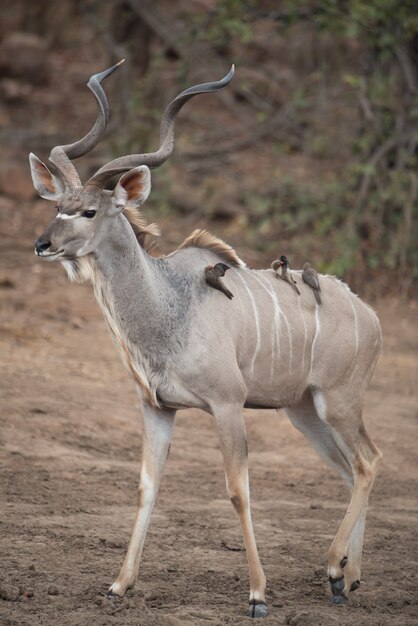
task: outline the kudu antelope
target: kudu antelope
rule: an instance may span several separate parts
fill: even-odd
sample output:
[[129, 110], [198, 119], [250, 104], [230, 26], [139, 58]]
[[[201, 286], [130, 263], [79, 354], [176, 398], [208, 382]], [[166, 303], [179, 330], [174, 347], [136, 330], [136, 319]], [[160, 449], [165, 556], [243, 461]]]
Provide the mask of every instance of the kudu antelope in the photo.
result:
[[[138, 208], [146, 201], [151, 189], [150, 169], [160, 166], [173, 151], [175, 115], [192, 96], [222, 89], [232, 80], [233, 70], [221, 81], [194, 86], [181, 93], [168, 105], [161, 122], [160, 145], [157, 152], [119, 157], [98, 170], [83, 187], [72, 161], [90, 151], [102, 137], [108, 118], [108, 103], [100, 82], [115, 70], [117, 65], [91, 78], [88, 84], [98, 102], [98, 117], [91, 131], [81, 141], [51, 149], [51, 170], [34, 155], [29, 155], [34, 186], [42, 197], [57, 203], [58, 214], [36, 243], [36, 254], [45, 261], [60, 260], [72, 281], [90, 279], [116, 345], [142, 399], [143, 449], [136, 518], [127, 553], [119, 575], [108, 592], [110, 596], [123, 596], [136, 579], [148, 524], [169, 450], [176, 409], [200, 408], [215, 416], [225, 467], [227, 492], [240, 519], [248, 559], [250, 588], [250, 616], [266, 616], [265, 589], [266, 580], [259, 558], [251, 520], [246, 437], [242, 408], [284, 408], [295, 427], [301, 431], [321, 456], [345, 479], [351, 489], [350, 505], [328, 553], [328, 574], [335, 604], [346, 602], [349, 593], [358, 587], [367, 502], [382, 455], [369, 438], [362, 420], [363, 399], [382, 346], [381, 331], [376, 314], [335, 277], [320, 276], [322, 305], [318, 307], [309, 287], [301, 279], [301, 272], [294, 271], [300, 291], [300, 296], [271, 270], [249, 270], [231, 247], [205, 231], [194, 231], [173, 254], [158, 258], [147, 254], [147, 236], [155, 231], [142, 220]], [[205, 283], [204, 268], [223, 262], [231, 268], [223, 279], [235, 297], [231, 300]], [[122, 174], [112, 192], [105, 185], [115, 174]]]

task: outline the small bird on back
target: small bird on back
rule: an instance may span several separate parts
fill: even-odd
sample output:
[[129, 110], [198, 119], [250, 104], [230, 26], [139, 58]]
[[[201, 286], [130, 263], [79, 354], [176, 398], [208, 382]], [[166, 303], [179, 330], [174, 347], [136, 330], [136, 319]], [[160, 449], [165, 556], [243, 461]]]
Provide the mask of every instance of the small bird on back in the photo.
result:
[[228, 269], [230, 269], [228, 265], [220, 262], [215, 265], [208, 265], [204, 271], [206, 283], [211, 287], [216, 289], [220, 291], [226, 295], [229, 299], [233, 299], [233, 295], [222, 282], [221, 279], [225, 274]]
[[277, 277], [279, 277], [288, 282], [297, 293], [300, 296], [300, 292], [289, 270], [290, 269], [289, 262], [286, 256], [282, 255], [281, 254], [280, 259], [276, 260], [271, 264], [271, 268], [275, 271]]
[[321, 304], [321, 298], [319, 292], [321, 291], [319, 281], [318, 275], [316, 271], [310, 264], [311, 263], [306, 262], [303, 267], [302, 276], [303, 281], [312, 289], [318, 304]]

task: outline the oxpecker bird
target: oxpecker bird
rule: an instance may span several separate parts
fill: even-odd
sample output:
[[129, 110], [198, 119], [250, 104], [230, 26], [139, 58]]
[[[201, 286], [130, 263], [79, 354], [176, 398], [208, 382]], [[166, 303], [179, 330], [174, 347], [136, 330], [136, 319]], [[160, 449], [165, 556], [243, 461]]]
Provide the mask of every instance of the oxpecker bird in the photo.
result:
[[220, 291], [226, 295], [229, 299], [233, 299], [233, 295], [226, 287], [222, 282], [221, 279], [229, 268], [229, 266], [223, 263], [217, 263], [215, 266], [209, 265], [205, 268], [204, 272], [206, 281], [209, 286], [214, 288]]
[[303, 281], [313, 290], [317, 303], [321, 305], [321, 299], [319, 293], [321, 290], [320, 288], [318, 275], [315, 269], [311, 267], [310, 263], [306, 262], [303, 267], [302, 276]]
[[292, 276], [289, 271], [289, 262], [286, 256], [281, 255], [279, 260], [275, 260], [271, 265], [272, 269], [276, 272], [277, 277], [280, 277], [291, 285], [299, 296], [300, 292]]

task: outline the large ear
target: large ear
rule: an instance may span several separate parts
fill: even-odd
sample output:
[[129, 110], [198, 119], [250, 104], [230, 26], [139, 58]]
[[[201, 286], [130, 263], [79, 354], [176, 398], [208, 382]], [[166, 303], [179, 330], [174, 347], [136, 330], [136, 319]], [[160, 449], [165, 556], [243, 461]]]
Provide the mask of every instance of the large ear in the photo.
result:
[[29, 158], [33, 183], [35, 188], [41, 197], [48, 200], [57, 201], [64, 191], [64, 185], [60, 178], [51, 173], [46, 165], [32, 153], [30, 153]]
[[119, 180], [114, 190], [112, 195], [114, 199], [116, 206], [121, 210], [128, 206], [136, 208], [142, 205], [147, 199], [151, 190], [151, 174], [149, 168], [144, 164], [125, 173]]

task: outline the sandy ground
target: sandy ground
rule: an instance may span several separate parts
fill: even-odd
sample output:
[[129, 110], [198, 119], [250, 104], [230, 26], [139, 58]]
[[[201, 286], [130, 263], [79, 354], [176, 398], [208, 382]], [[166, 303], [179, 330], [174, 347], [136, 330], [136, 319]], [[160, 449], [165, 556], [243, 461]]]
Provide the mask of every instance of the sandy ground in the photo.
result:
[[[147, 538], [138, 584], [121, 603], [114, 604], [102, 595], [116, 577], [125, 553], [134, 514], [141, 442], [139, 405], [133, 388], [119, 360], [88, 285], [69, 285], [61, 266], [42, 264], [32, 255], [34, 232], [41, 232], [49, 217], [37, 202], [25, 211], [12, 214], [7, 206], [0, 207], [2, 233], [0, 286], [1, 308], [0, 342], [1, 391], [0, 498], [1, 546], [0, 623], [5, 626], [68, 625], [136, 625], [247, 624], [248, 574], [238, 519], [226, 497], [220, 451], [211, 417], [198, 411], [179, 412], [171, 453]], [[368, 516], [361, 587], [346, 606], [330, 607], [324, 557], [348, 503], [348, 493], [338, 477], [332, 474], [281, 412], [246, 411], [249, 438], [253, 516], [260, 554], [268, 580], [269, 616], [263, 624], [309, 625], [406, 626], [418, 623], [417, 590], [417, 401], [418, 397], [417, 308], [383, 301], [377, 307], [384, 329], [385, 349], [370, 387], [365, 414], [370, 433], [384, 453], [384, 464], [373, 491]], [[15, 233], [24, 231], [17, 244]]]

